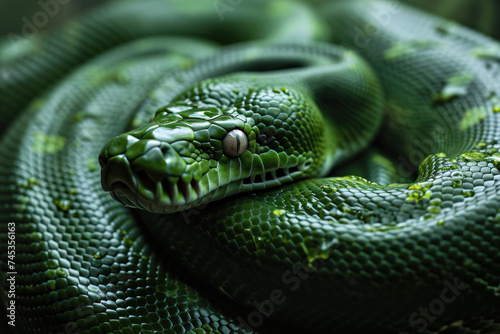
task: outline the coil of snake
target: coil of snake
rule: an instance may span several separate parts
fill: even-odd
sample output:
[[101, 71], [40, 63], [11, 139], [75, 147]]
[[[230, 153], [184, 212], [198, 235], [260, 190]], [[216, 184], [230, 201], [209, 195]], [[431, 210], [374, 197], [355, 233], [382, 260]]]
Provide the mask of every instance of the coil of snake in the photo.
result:
[[[14, 306], [15, 328], [19, 333], [293, 333], [500, 333], [500, 113], [500, 43], [465, 28], [393, 1], [334, 1], [313, 10], [305, 4], [288, 1], [258, 2], [124, 1], [108, 4], [58, 30], [0, 48], [1, 110], [5, 125], [22, 110], [3, 135], [0, 151], [0, 196], [2, 299], [9, 315]], [[15, 299], [9, 297], [11, 276], [14, 280]]]

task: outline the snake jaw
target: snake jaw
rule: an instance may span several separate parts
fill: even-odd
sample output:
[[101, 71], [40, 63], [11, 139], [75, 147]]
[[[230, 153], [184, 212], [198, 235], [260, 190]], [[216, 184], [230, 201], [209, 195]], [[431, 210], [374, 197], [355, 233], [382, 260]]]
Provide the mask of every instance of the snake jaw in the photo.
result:
[[[216, 168], [212, 168], [203, 174], [199, 163], [187, 165], [180, 155], [168, 144], [154, 140], [125, 140], [119, 136], [111, 141], [102, 151], [99, 160], [102, 170], [102, 189], [110, 192], [112, 197], [127, 207], [138, 208], [159, 213], [172, 213], [188, 209], [195, 206], [241, 192], [260, 190], [278, 186], [301, 178], [307, 169], [308, 161], [304, 159], [292, 159], [282, 166], [270, 166], [263, 162], [258, 154], [246, 153], [254, 162], [248, 165], [262, 166], [262, 171], [258, 172], [250, 167], [245, 173], [242, 161], [238, 168], [239, 173], [233, 173], [231, 177], [227, 179], [221, 178]], [[219, 165], [228, 164], [234, 164], [235, 160], [227, 159], [219, 160]], [[116, 149], [117, 145], [114, 141], [121, 142], [125, 147], [121, 150]], [[118, 154], [110, 156], [108, 147], [113, 148]]]
[[[135, 130], [133, 135], [126, 133], [116, 137], [108, 142], [101, 152], [99, 161], [102, 168], [101, 179], [103, 190], [110, 192], [112, 197], [126, 206], [159, 213], [173, 213], [242, 192], [261, 190], [279, 186], [305, 177], [311, 166], [312, 158], [305, 156], [290, 156], [272, 150], [262, 153], [249, 149], [240, 157], [232, 158], [224, 155], [220, 158], [201, 158], [197, 161], [191, 158], [194, 151], [194, 145], [188, 140], [173, 142], [159, 139], [174, 135], [164, 129], [149, 125], [141, 135], [139, 140], [136, 136], [140, 131]], [[189, 136], [189, 131], [176, 124], [173, 127], [178, 135]], [[155, 132], [156, 137], [150, 133]], [[213, 160], [216, 164], [212, 165]]]
[[301, 177], [302, 173], [297, 166], [291, 166], [259, 174], [254, 174], [243, 179], [242, 180], [242, 184], [244, 188], [247, 184], [248, 185], [252, 186], [251, 190], [257, 190], [266, 188], [267, 186], [271, 186], [277, 182], [280, 184], [290, 182]]
[[188, 168], [184, 160], [170, 144], [152, 139], [132, 140], [130, 135], [125, 134], [112, 139], [103, 149], [98, 160], [102, 168], [101, 175], [101, 182], [103, 190], [110, 192], [112, 197], [127, 207], [139, 208], [155, 212], [169, 213], [178, 211], [185, 207], [197, 202], [202, 195], [198, 182], [202, 173], [195, 168]]

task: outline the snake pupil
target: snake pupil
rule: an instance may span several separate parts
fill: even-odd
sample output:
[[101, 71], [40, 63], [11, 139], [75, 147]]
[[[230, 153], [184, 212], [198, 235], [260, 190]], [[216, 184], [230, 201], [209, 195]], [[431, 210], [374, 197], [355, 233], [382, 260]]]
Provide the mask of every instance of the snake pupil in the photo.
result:
[[240, 130], [236, 129], [231, 131], [227, 134], [223, 140], [223, 153], [232, 158], [235, 158], [240, 156], [247, 150], [248, 146], [248, 139], [245, 133]]

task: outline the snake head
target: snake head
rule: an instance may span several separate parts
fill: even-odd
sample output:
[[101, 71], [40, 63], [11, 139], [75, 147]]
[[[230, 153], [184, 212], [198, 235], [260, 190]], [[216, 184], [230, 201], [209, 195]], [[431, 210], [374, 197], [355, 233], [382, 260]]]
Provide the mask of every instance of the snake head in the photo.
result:
[[266, 88], [258, 89], [243, 87], [239, 89], [229, 89], [227, 84], [212, 84], [197, 89], [204, 92], [200, 98], [192, 94], [158, 110], [152, 121], [143, 127], [120, 135], [110, 140], [101, 152], [99, 160], [102, 170], [101, 178], [103, 190], [110, 192], [115, 199], [127, 206], [159, 213], [170, 213], [183, 210], [239, 193], [275, 187], [302, 178], [317, 174], [322, 164], [324, 145], [322, 139], [323, 127], [320, 112], [312, 110], [299, 94], [287, 89]]

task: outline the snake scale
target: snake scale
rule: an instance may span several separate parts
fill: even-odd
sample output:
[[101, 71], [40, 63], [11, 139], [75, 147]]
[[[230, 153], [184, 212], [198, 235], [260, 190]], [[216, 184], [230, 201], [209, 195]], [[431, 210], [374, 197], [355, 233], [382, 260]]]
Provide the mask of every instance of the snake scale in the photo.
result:
[[15, 314], [15, 331], [22, 333], [500, 333], [500, 74], [500, 43], [459, 25], [424, 13], [396, 1], [329, 1], [315, 6], [293, 1], [250, 1], [208, 2], [152, 0], [111, 2], [54, 31], [0, 49], [0, 111], [4, 128], [0, 148], [1, 299], [8, 314]]

